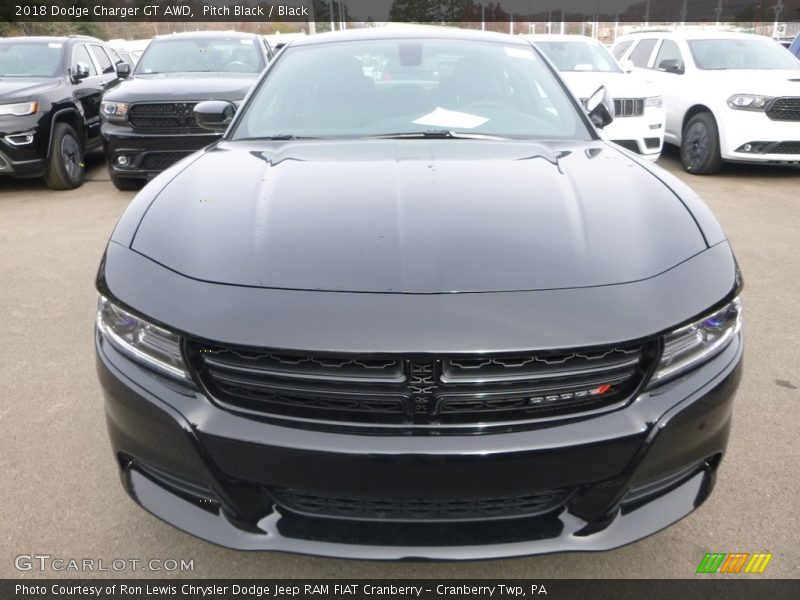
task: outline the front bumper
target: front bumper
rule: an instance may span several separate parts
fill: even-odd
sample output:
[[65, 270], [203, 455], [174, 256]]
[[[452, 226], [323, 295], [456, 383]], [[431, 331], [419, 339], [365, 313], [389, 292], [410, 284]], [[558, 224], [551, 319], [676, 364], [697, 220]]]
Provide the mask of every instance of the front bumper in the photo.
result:
[[617, 144], [628, 150], [640, 155], [644, 158], [653, 161], [657, 160], [661, 153], [664, 139], [665, 114], [663, 108], [650, 107], [645, 109], [644, 115], [637, 117], [615, 117], [611, 124], [601, 131], [601, 137]]
[[39, 129], [38, 121], [32, 115], [22, 117], [14, 117], [14, 121], [6, 121], [0, 122], [0, 175], [6, 175], [14, 177], [37, 177], [44, 174], [46, 162], [48, 140]]
[[[220, 134], [210, 133], [143, 133], [126, 126], [104, 122], [101, 128], [104, 149], [109, 170], [115, 176], [129, 178], [150, 179], [182, 159], [220, 139]], [[125, 164], [120, 164], [119, 158], [124, 156]]]
[[[311, 431], [248, 418], [217, 407], [199, 389], [163, 379], [121, 355], [98, 335], [96, 342], [98, 374], [104, 390], [110, 438], [126, 491], [146, 510], [182, 530], [222, 546], [244, 550], [274, 550], [352, 558], [393, 559], [471, 559], [516, 556], [565, 551], [607, 550], [646, 537], [690, 513], [708, 497], [728, 438], [733, 398], [741, 375], [742, 335], [713, 360], [683, 377], [637, 397], [623, 409], [589, 418], [567, 420], [532, 430], [480, 435], [358, 435], [346, 432]], [[273, 499], [273, 489], [311, 490], [320, 495], [345, 496], [420, 497], [448, 501], [488, 494], [501, 497], [559, 489], [572, 490], [563, 503], [546, 513], [516, 518], [488, 518], [465, 521], [406, 522], [313, 516], [289, 509]]]
[[[720, 152], [723, 159], [739, 162], [761, 162], [765, 163], [800, 162], [800, 121], [779, 121], [769, 119], [764, 112], [733, 110], [726, 107], [722, 118], [724, 122], [720, 124]], [[744, 145], [751, 144], [751, 150], [746, 152]]]

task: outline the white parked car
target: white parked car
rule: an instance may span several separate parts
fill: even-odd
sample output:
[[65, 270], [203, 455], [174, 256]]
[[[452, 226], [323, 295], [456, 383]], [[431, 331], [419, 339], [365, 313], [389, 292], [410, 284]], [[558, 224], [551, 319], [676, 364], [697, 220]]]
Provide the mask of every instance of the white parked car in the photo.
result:
[[618, 38], [612, 48], [612, 53], [622, 61], [631, 60], [634, 69], [663, 90], [666, 118], [665, 141], [680, 147], [681, 161], [688, 172], [699, 174], [717, 173], [724, 161], [751, 162], [800, 162], [800, 62], [777, 42], [767, 37], [744, 33], [695, 31], [691, 32], [643, 32]]
[[613, 122], [600, 131], [602, 137], [646, 158], [655, 161], [660, 155], [663, 142], [665, 115], [663, 107], [661, 91], [654, 85], [646, 82], [639, 77], [625, 72], [605, 47], [593, 38], [575, 35], [531, 35], [526, 37], [551, 60], [575, 96], [583, 102], [603, 84], [614, 103]]

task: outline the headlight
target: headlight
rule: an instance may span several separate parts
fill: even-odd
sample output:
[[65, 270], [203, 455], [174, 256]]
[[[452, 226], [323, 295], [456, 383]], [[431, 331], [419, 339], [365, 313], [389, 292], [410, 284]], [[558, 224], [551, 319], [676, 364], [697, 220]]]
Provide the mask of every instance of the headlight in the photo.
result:
[[23, 116], [36, 113], [38, 109], [38, 102], [32, 101], [34, 102], [29, 102], [9, 104], [0, 104], [0, 116]]
[[180, 347], [181, 340], [179, 336], [128, 312], [115, 305], [107, 297], [100, 295], [98, 302], [97, 324], [101, 333], [113, 346], [133, 359], [174, 377], [182, 379], [190, 379], [182, 357]]
[[772, 98], [768, 96], [747, 94], [735, 94], [727, 99], [728, 106], [732, 109], [740, 110], [761, 111], [765, 110], [767, 104]]
[[645, 107], [652, 107], [659, 108], [663, 107], [663, 96], [655, 96], [651, 97], [645, 98]]
[[103, 101], [101, 104], [101, 115], [110, 122], [121, 123], [125, 122], [129, 105], [126, 103]]
[[741, 329], [742, 317], [741, 301], [737, 298], [724, 307], [695, 322], [671, 332], [665, 336], [663, 354], [652, 379], [653, 383], [659, 383], [686, 371], [709, 359], [723, 350]]

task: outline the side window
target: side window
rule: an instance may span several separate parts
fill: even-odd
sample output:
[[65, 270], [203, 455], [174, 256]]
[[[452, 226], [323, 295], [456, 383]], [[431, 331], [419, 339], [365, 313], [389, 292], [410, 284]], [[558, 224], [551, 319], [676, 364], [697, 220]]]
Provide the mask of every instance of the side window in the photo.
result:
[[71, 67], [74, 67], [78, 62], [83, 63], [88, 66], [89, 72], [89, 76], [97, 76], [97, 71], [87, 49], [82, 43], [73, 47], [72, 56]]
[[669, 40], [664, 40], [657, 54], [654, 66], [657, 70], [675, 72], [683, 72], [684, 65], [680, 50], [676, 42]]
[[636, 67], [643, 68], [647, 67], [648, 60], [657, 41], [655, 38], [641, 39], [629, 57]]
[[120, 56], [114, 49], [109, 47], [105, 47], [105, 50], [114, 65], [115, 65], [121, 62], [125, 62]]
[[110, 60], [101, 46], [96, 45], [92, 45], [91, 49], [99, 64], [103, 74], [112, 73], [114, 72], [114, 68]]
[[612, 51], [614, 57], [618, 60], [620, 60], [625, 52], [631, 45], [634, 41], [632, 40], [622, 42], [614, 47]]

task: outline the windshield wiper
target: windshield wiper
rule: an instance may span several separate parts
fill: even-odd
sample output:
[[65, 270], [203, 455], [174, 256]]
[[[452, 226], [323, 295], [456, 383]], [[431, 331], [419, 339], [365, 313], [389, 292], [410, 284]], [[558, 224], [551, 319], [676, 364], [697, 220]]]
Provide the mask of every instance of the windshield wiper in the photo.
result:
[[371, 139], [476, 139], [499, 140], [507, 140], [508, 138], [494, 135], [464, 132], [458, 132], [451, 130], [442, 130], [437, 129], [433, 130], [427, 130], [415, 132], [404, 132], [372, 135], [367, 137]]

